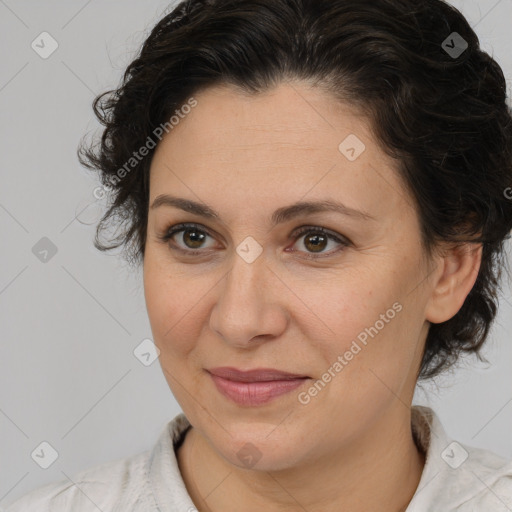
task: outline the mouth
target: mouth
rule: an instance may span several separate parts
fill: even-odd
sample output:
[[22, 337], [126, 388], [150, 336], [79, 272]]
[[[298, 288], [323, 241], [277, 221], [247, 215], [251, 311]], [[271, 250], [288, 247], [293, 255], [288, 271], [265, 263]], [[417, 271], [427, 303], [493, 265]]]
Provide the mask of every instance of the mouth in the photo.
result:
[[256, 382], [282, 381], [311, 378], [308, 375], [298, 374], [288, 372], [270, 368], [259, 368], [247, 370], [242, 370], [232, 367], [219, 367], [206, 370], [213, 375], [231, 381], [249, 383]]
[[242, 371], [237, 369], [223, 367], [225, 368], [215, 368], [207, 371], [210, 375], [218, 391], [226, 398], [240, 406], [260, 406], [270, 402], [278, 397], [289, 393], [304, 384], [311, 377], [303, 375], [294, 374], [273, 369], [257, 369], [246, 371]]

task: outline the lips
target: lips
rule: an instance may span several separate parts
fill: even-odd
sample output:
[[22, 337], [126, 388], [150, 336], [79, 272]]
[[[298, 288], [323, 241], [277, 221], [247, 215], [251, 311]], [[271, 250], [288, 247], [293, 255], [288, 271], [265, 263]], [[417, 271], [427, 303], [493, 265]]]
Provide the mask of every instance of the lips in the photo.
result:
[[223, 396], [240, 406], [247, 407], [262, 406], [281, 396], [289, 395], [291, 391], [303, 386], [310, 377], [303, 375], [286, 372], [280, 370], [265, 368], [259, 368], [245, 371], [230, 367], [224, 367], [220, 368], [214, 368], [207, 370], [217, 389]]
[[248, 370], [242, 370], [232, 367], [219, 367], [206, 370], [213, 375], [230, 381], [248, 383], [257, 382], [283, 381], [310, 378], [307, 375], [291, 373], [275, 369], [267, 368], [260, 368]]

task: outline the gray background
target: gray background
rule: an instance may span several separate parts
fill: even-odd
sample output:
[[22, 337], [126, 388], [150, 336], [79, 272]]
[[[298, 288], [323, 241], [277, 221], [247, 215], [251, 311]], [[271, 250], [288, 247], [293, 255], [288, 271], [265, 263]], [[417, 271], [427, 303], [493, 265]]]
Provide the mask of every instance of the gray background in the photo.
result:
[[[171, 4], [165, 1], [0, 1], [0, 45], [2, 49], [0, 73], [0, 142], [1, 154], [0, 225], [3, 250], [0, 271], [0, 325], [2, 338], [0, 364], [0, 506], [43, 484], [67, 478], [85, 468], [150, 449], [165, 424], [180, 411], [157, 362], [145, 367], [132, 352], [151, 333], [144, 302], [141, 273], [130, 271], [117, 255], [100, 254], [92, 245], [94, 226], [105, 204], [92, 195], [97, 184], [94, 173], [80, 167], [75, 154], [80, 137], [99, 128], [90, 105], [95, 95], [115, 86], [145, 37]], [[457, 372], [417, 391], [415, 403], [429, 405], [437, 411], [449, 434], [460, 442], [489, 449], [512, 459], [512, 385], [511, 370], [512, 294], [506, 282], [499, 316], [484, 354], [489, 360], [489, 366], [468, 358]], [[512, 0], [452, 1], [465, 14], [481, 39], [482, 47], [500, 62], [508, 79], [512, 76]], [[43, 440], [49, 442], [59, 453], [58, 459], [47, 469], [40, 468], [30, 455]], [[60, 46], [48, 59], [42, 59], [30, 45], [43, 31], [49, 32]], [[31, 250], [45, 236], [57, 247], [57, 254], [42, 263]]]

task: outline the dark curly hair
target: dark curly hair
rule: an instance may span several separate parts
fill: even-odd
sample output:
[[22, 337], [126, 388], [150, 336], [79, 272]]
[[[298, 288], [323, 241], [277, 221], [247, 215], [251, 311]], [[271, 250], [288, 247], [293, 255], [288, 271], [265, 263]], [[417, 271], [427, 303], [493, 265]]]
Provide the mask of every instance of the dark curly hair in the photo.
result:
[[[98, 170], [104, 190], [109, 191], [110, 206], [97, 225], [94, 246], [103, 252], [124, 245], [124, 255], [130, 264], [140, 265], [144, 258], [149, 196], [149, 172], [155, 144], [152, 136], [170, 129], [169, 119], [188, 103], [193, 94], [216, 84], [230, 84], [249, 94], [265, 91], [288, 79], [300, 79], [331, 93], [333, 98], [355, 105], [371, 122], [372, 133], [386, 153], [396, 159], [402, 181], [416, 202], [425, 254], [430, 256], [443, 242], [483, 244], [482, 261], [477, 280], [458, 313], [448, 321], [430, 326], [418, 375], [419, 380], [431, 378], [452, 366], [463, 352], [476, 354], [483, 361], [480, 351], [496, 315], [502, 271], [506, 268], [505, 243], [512, 229], [512, 113], [507, 103], [506, 82], [499, 64], [481, 49], [478, 37], [459, 10], [440, 0], [183, 0], [152, 29], [137, 57], [129, 64], [118, 88], [98, 95], [93, 102], [94, 113], [105, 128], [97, 144], [79, 143], [78, 158], [86, 168]], [[104, 245], [98, 236], [113, 221], [125, 228]], [[134, 159], [135, 150], [151, 147], [144, 158]]]

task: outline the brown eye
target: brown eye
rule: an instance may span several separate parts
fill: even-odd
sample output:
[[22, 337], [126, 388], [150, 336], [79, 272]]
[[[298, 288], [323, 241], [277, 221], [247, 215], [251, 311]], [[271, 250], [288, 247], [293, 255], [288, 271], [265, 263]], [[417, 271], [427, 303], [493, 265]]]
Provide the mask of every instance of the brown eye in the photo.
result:
[[328, 241], [328, 237], [322, 234], [307, 234], [304, 239], [304, 244], [307, 249], [316, 252], [321, 252], [325, 247]]
[[205, 234], [201, 232], [194, 228], [190, 229], [182, 230], [183, 235], [182, 239], [187, 246], [193, 249], [199, 249], [205, 238]]
[[[303, 228], [293, 235], [298, 241], [304, 234], [303, 241], [303, 245], [305, 249], [306, 257], [312, 259], [330, 256], [349, 246], [350, 242], [345, 238], [329, 232], [323, 228], [319, 227], [313, 227], [309, 226]], [[341, 246], [341, 249], [325, 252], [324, 250], [328, 245], [330, 240]], [[314, 256], [315, 253], [321, 256]]]
[[[206, 238], [211, 236], [206, 230], [202, 229], [195, 225], [191, 224], [180, 224], [167, 229], [163, 235], [157, 236], [160, 240], [169, 244], [171, 248], [186, 253], [194, 254], [201, 251], [200, 249], [204, 248], [204, 242]], [[181, 234], [181, 237], [176, 235]]]

